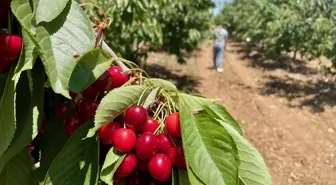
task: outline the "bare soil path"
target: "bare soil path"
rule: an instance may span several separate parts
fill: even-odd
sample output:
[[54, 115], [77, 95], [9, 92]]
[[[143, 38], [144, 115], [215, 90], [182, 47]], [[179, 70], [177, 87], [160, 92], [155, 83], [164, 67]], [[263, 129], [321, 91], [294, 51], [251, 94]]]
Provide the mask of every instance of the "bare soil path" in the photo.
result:
[[216, 99], [227, 108], [230, 112], [244, 127], [245, 135], [261, 151], [270, 170], [274, 185], [286, 185], [290, 184], [301, 185], [336, 185], [336, 82], [322, 79], [314, 63], [291, 62], [264, 60], [256, 55], [247, 55], [241, 51], [241, 46], [236, 43], [231, 43], [226, 51], [224, 73], [218, 73], [211, 69], [212, 61], [212, 47], [208, 44], [204, 44], [190, 57], [186, 65], [178, 65], [174, 57], [161, 53], [152, 53], [149, 58], [147, 69], [154, 76], [162, 77], [174, 81], [180, 89], [198, 93]]

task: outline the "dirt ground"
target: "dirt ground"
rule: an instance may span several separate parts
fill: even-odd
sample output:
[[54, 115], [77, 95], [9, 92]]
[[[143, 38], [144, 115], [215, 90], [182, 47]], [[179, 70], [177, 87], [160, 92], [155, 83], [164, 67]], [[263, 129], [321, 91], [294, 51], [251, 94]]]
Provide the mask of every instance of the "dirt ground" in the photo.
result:
[[271, 172], [273, 185], [286, 185], [290, 184], [301, 185], [336, 185], [336, 84], [333, 78], [323, 77], [316, 62], [306, 63], [283, 59], [277, 61], [264, 59], [256, 54], [244, 52], [240, 44], [236, 43], [230, 43], [225, 56], [224, 73], [218, 73], [212, 69], [212, 49], [211, 44], [205, 43], [189, 57], [186, 65], [178, 65], [174, 56], [161, 53], [152, 53], [149, 58], [147, 68], [152, 76], [170, 79], [182, 90], [204, 95], [217, 100], [226, 107], [229, 111], [244, 127], [245, 135], [261, 152]]

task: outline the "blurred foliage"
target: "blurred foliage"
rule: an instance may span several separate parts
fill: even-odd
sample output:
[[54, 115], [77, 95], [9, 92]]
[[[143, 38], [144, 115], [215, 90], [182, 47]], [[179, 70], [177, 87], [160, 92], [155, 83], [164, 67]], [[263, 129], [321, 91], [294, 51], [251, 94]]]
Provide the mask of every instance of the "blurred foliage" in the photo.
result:
[[294, 58], [296, 57], [296, 53], [300, 52], [306, 59], [310, 60], [324, 55], [330, 58], [336, 67], [336, 3], [332, 0], [254, 0], [237, 0], [231, 3], [226, 3], [224, 8], [221, 13], [216, 18], [216, 22], [220, 22], [227, 27], [230, 32], [239, 40], [245, 40], [248, 38], [262, 47], [266, 54], [280, 54], [281, 51], [294, 52]]
[[[183, 62], [183, 51], [189, 52], [195, 49], [200, 41], [206, 36], [211, 24], [212, 16], [212, 10], [214, 3], [210, 0], [91, 0], [81, 2], [89, 2], [95, 4], [103, 9], [107, 16], [111, 18], [112, 22], [110, 27], [104, 31], [106, 41], [115, 52], [127, 59], [138, 63], [146, 60], [148, 51], [162, 49], [171, 53], [176, 54], [180, 62]], [[103, 13], [99, 11], [91, 6], [84, 6], [88, 14], [104, 19]]]

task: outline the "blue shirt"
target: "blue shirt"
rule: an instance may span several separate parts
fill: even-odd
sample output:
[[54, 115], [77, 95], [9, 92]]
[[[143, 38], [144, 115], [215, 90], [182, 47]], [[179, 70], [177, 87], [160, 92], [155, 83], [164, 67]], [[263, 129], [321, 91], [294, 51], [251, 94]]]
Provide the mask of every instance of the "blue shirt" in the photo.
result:
[[219, 27], [220, 28], [215, 28], [214, 33], [215, 38], [214, 42], [214, 46], [216, 46], [223, 47], [225, 44], [225, 40], [227, 36], [228, 38], [228, 33], [226, 29]]

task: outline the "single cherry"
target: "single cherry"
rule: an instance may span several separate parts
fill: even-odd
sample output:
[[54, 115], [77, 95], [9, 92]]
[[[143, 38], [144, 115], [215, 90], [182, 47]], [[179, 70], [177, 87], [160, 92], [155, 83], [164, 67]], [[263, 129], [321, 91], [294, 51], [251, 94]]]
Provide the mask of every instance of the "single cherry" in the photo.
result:
[[79, 114], [80, 120], [83, 122], [85, 122], [92, 118], [94, 116], [99, 104], [98, 102], [88, 99], [82, 99], [76, 104]]
[[99, 95], [99, 91], [92, 86], [90, 86], [86, 88], [82, 93], [83, 97], [90, 99], [95, 100], [98, 95]]
[[168, 155], [172, 163], [172, 164], [181, 169], [186, 169], [186, 163], [184, 155], [184, 152], [181, 144], [178, 144], [178, 145], [174, 147], [169, 149]]
[[179, 137], [181, 136], [180, 121], [180, 117], [178, 112], [176, 112], [172, 114], [167, 117], [165, 121], [165, 127], [167, 131], [170, 135], [175, 137]]
[[117, 88], [123, 85], [127, 82], [129, 78], [128, 75], [123, 73], [121, 68], [118, 66], [111, 66], [108, 70], [111, 76], [112, 82], [112, 86], [113, 88]]
[[150, 117], [149, 116], [144, 124], [143, 129], [142, 131], [145, 132], [149, 132], [154, 133], [160, 125], [156, 120]]
[[57, 119], [58, 119], [66, 113], [70, 111], [70, 106], [69, 102], [63, 102], [61, 103], [57, 106], [54, 114], [54, 118]]
[[127, 177], [129, 175], [136, 169], [137, 165], [137, 159], [134, 154], [130, 153], [128, 154], [127, 154], [122, 162], [116, 171], [116, 175], [120, 177]]
[[112, 145], [113, 143], [113, 136], [116, 130], [120, 129], [121, 127], [120, 123], [116, 122], [111, 123], [107, 124], [100, 128], [99, 132], [99, 136], [101, 143], [103, 143], [105, 145]]
[[132, 129], [133, 130], [137, 133], [141, 132], [146, 121], [148, 117], [148, 115], [147, 111], [144, 107], [140, 106], [133, 106], [129, 108], [125, 111], [125, 113], [124, 120], [128, 128]]
[[174, 147], [173, 143], [169, 135], [164, 133], [162, 133], [157, 136], [159, 150], [161, 153], [165, 153], [168, 154], [169, 150], [169, 149]]
[[164, 154], [157, 154], [149, 161], [148, 168], [149, 172], [151, 175], [151, 176], [160, 181], [163, 182], [168, 181], [171, 175], [172, 164], [168, 156]]
[[22, 47], [22, 38], [19, 36], [5, 33], [1, 33], [0, 36], [0, 60], [3, 60], [12, 61], [18, 57], [19, 57]]
[[134, 147], [136, 143], [136, 135], [133, 130], [124, 128], [119, 128], [121, 129], [116, 130], [113, 135], [113, 140], [112, 140], [115, 147], [115, 148], [121, 152], [126, 153], [131, 152]]
[[64, 125], [65, 133], [70, 136], [73, 132], [79, 128], [81, 124], [79, 117], [77, 114], [75, 114], [70, 116], [64, 121]]
[[158, 143], [157, 138], [154, 134], [149, 132], [145, 132], [138, 136], [138, 138], [136, 142], [135, 150], [136, 152], [136, 156], [141, 160], [145, 160], [145, 161], [149, 160], [157, 154], [158, 150]]

